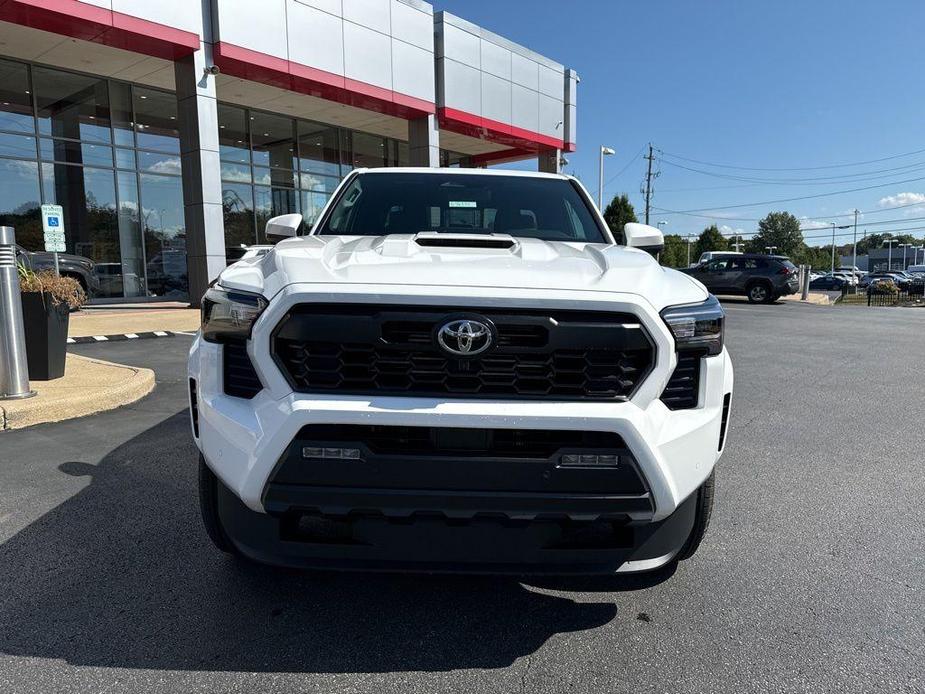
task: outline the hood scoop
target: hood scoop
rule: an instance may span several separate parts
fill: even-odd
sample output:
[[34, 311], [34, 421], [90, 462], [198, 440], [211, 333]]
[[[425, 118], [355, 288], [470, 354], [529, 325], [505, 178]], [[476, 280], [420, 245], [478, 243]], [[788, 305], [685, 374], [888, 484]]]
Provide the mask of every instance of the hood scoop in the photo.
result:
[[428, 232], [421, 232], [414, 236], [414, 242], [419, 246], [427, 248], [455, 248], [509, 250], [517, 246], [517, 241], [509, 235], [503, 234], [475, 234]]

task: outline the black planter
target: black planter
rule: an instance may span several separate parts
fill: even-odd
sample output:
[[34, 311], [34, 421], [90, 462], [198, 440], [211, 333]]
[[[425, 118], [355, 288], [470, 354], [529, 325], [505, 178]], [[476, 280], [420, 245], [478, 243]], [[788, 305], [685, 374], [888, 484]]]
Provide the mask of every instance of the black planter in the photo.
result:
[[64, 302], [54, 306], [50, 297], [38, 292], [26, 292], [21, 295], [22, 299], [23, 319], [29, 376], [30, 380], [41, 381], [53, 380], [64, 376], [69, 315], [69, 308]]

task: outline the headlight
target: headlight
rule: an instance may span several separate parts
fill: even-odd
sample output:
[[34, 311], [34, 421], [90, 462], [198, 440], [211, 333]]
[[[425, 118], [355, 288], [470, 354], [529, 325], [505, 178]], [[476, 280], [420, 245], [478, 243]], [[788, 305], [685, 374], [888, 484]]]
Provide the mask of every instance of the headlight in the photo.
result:
[[201, 312], [201, 333], [204, 340], [217, 343], [235, 339], [246, 339], [250, 337], [253, 324], [268, 304], [267, 300], [260, 295], [236, 290], [228, 290], [214, 284], [203, 296]]
[[725, 314], [718, 300], [711, 294], [707, 300], [702, 303], [670, 307], [661, 312], [662, 317], [674, 335], [677, 350], [688, 349], [705, 348], [708, 355], [715, 355], [722, 352]]

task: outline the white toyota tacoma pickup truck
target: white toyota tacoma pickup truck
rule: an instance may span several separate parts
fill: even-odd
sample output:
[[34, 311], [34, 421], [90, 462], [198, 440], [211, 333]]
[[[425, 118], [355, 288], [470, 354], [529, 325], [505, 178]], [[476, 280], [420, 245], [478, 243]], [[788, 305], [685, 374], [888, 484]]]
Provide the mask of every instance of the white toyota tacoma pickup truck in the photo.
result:
[[265, 256], [242, 260], [224, 270], [202, 301], [202, 327], [188, 357], [192, 432], [199, 450], [200, 503], [206, 529], [217, 548], [263, 562], [287, 566], [438, 571], [601, 573], [653, 570], [692, 555], [706, 532], [712, 505], [715, 466], [723, 450], [734, 374], [723, 340], [724, 312], [696, 279], [659, 265], [653, 255], [663, 243], [657, 228], [628, 224], [618, 244], [579, 181], [562, 175], [451, 169], [356, 170], [343, 181], [309, 233], [298, 237], [299, 215], [271, 219], [266, 235], [284, 238]]

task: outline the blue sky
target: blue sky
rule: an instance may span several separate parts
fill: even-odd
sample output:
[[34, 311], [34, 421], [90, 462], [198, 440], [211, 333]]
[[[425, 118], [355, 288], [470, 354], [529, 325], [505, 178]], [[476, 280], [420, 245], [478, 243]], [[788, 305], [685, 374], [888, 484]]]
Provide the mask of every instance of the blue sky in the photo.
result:
[[[668, 221], [666, 233], [698, 233], [712, 220], [728, 231], [754, 232], [755, 220], [774, 210], [788, 210], [804, 220], [808, 243], [824, 243], [824, 232], [810, 229], [830, 220], [847, 225], [854, 217], [830, 217], [861, 209], [859, 229], [880, 232], [918, 227], [908, 233], [925, 236], [925, 72], [922, 29], [925, 25], [925, 0], [601, 0], [434, 0], [435, 9], [452, 12], [576, 69], [579, 74], [578, 151], [568, 156], [567, 172], [577, 174], [593, 193], [597, 187], [597, 147], [603, 143], [618, 150], [605, 164], [605, 197], [627, 191], [639, 212], [645, 161], [636, 156], [650, 140], [663, 153], [653, 206], [714, 216], [716, 220], [656, 211], [651, 219]], [[796, 201], [723, 209], [729, 206], [813, 195], [877, 185], [869, 190]], [[716, 164], [764, 169], [790, 169], [872, 161], [854, 166], [808, 170], [774, 171], [729, 169], [690, 162], [680, 157]], [[716, 176], [762, 179], [760, 183]], [[707, 170], [712, 176], [679, 167]]]

